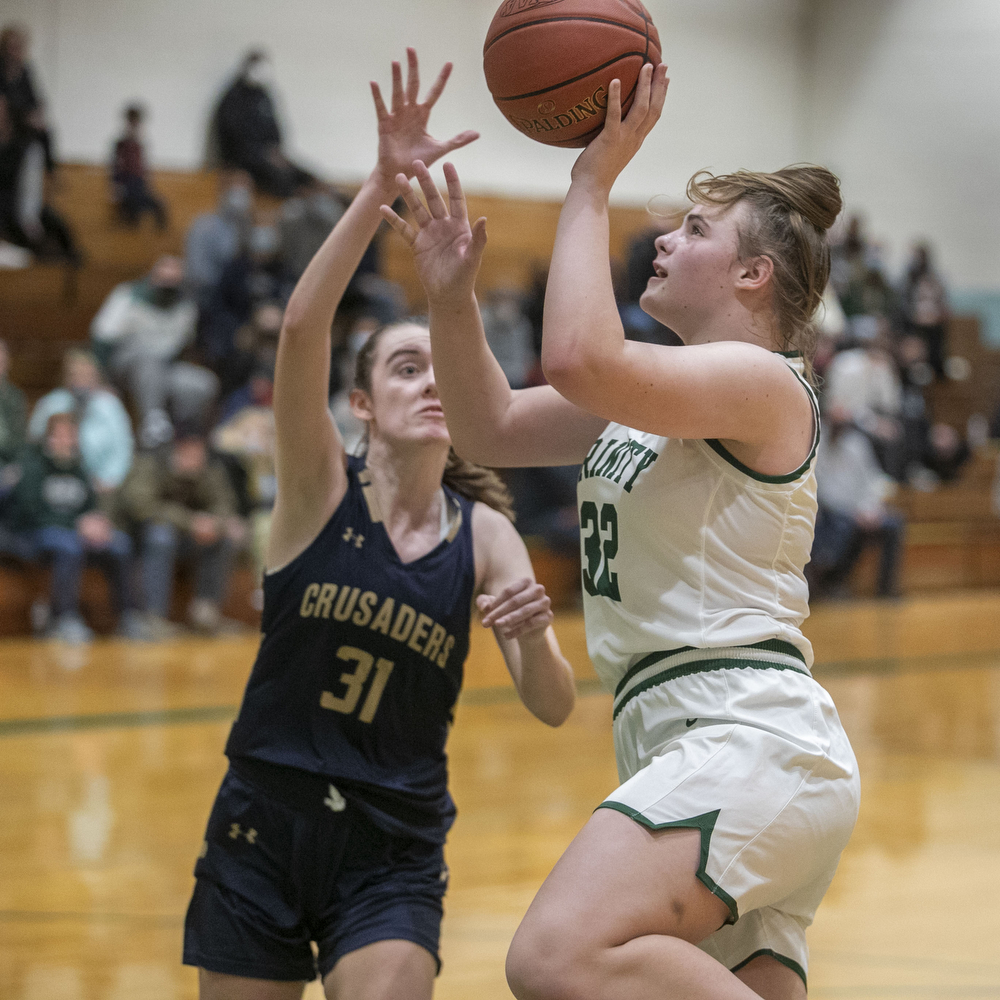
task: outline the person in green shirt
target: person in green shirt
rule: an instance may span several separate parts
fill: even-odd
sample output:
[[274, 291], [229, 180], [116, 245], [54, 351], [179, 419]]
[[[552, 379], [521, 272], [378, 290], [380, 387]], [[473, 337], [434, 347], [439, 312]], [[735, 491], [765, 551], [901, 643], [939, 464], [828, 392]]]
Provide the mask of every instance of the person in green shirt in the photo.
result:
[[108, 579], [110, 596], [119, 621], [118, 632], [123, 638], [144, 639], [141, 617], [137, 611], [129, 583], [132, 548], [129, 536], [113, 527], [108, 517], [97, 508], [97, 496], [80, 462], [77, 421], [70, 413], [56, 413], [49, 417], [43, 442], [24, 451], [20, 478], [12, 496], [11, 521], [32, 556], [52, 565], [50, 593], [51, 621], [45, 636], [74, 644], [89, 642], [94, 634], [80, 616], [79, 605], [81, 573], [87, 560], [98, 564]]

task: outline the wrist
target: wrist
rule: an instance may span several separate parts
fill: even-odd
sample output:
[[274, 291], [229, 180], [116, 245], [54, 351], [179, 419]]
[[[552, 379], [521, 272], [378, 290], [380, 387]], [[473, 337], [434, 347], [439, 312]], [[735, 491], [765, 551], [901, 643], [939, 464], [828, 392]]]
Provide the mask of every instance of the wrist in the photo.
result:
[[546, 625], [520, 635], [517, 640], [522, 652], [531, 655], [536, 655], [544, 653], [548, 650], [547, 632], [548, 626]]
[[445, 320], [459, 315], [463, 316], [478, 309], [477, 302], [473, 288], [457, 288], [453, 290], [440, 290], [428, 294], [428, 306], [429, 316]]

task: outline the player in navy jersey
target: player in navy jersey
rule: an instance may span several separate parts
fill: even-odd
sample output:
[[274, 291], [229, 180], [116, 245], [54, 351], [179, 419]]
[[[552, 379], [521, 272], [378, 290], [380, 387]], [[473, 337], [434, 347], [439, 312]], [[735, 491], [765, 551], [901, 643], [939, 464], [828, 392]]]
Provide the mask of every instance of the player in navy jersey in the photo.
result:
[[505, 512], [507, 497], [497, 477], [455, 456], [435, 386], [428, 330], [410, 322], [374, 333], [360, 353], [352, 409], [368, 426], [366, 455], [348, 458], [327, 408], [331, 324], [340, 299], [380, 221], [379, 205], [393, 196], [396, 175], [475, 140], [474, 131], [438, 142], [424, 128], [451, 71], [448, 63], [421, 104], [416, 54], [410, 49], [406, 89], [399, 64], [394, 63], [391, 111], [372, 83], [379, 128], [379, 163], [303, 275], [289, 303], [280, 339], [275, 386], [278, 491], [268, 548], [261, 647], [227, 746], [230, 767], [211, 812], [186, 923], [184, 961], [199, 967], [202, 1000], [292, 1000], [319, 971], [330, 998], [430, 998], [436, 971], [441, 902], [448, 881], [442, 846], [456, 811], [447, 790], [445, 741], [462, 678], [473, 602], [495, 634], [523, 703], [541, 720], [559, 726], [574, 706], [573, 675], [554, 638], [549, 598], [535, 581], [526, 550]]

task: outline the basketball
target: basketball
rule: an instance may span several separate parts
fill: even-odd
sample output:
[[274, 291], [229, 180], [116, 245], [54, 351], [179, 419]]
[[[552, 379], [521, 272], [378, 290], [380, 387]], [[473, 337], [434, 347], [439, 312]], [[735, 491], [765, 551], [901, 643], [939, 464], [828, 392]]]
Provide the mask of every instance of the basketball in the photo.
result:
[[623, 116], [631, 105], [641, 68], [647, 62], [657, 65], [661, 58], [659, 35], [647, 10], [639, 0], [504, 0], [495, 14], [484, 45], [484, 73], [496, 105], [515, 128], [541, 143], [565, 147], [584, 147], [600, 132], [605, 120], [610, 82], [617, 77], [621, 81]]

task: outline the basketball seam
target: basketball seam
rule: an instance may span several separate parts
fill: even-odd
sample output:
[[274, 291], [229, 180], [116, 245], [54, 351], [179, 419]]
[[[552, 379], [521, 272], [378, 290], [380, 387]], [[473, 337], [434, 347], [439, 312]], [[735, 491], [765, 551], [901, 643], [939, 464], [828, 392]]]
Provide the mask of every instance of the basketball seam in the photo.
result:
[[[523, 94], [502, 97], [494, 95], [495, 103], [515, 101], [540, 96], [576, 82], [602, 70], [624, 59], [636, 56], [644, 57], [644, 53], [640, 51], [631, 51], [617, 55], [606, 63], [590, 69], [576, 77], [561, 81], [544, 89]], [[630, 96], [634, 91], [636, 86], [633, 86]]]
[[[642, 29], [605, 18], [593, 17], [567, 16], [540, 19], [514, 26], [497, 35], [484, 49], [484, 58], [490, 49], [501, 39], [517, 31], [533, 27], [538, 25], [563, 22], [584, 22], [611, 25], [645, 37], [648, 45], [648, 26]], [[644, 19], [644, 26], [649, 25]]]

